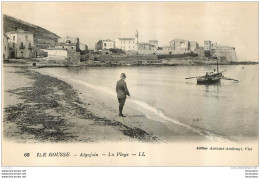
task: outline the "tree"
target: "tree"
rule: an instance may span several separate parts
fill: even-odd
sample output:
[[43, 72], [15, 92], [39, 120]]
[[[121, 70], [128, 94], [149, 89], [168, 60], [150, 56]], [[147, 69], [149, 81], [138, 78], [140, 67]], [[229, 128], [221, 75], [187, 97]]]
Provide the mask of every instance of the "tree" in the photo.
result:
[[102, 49], [102, 40], [100, 40], [95, 44], [95, 48], [97, 52], [98, 51]]

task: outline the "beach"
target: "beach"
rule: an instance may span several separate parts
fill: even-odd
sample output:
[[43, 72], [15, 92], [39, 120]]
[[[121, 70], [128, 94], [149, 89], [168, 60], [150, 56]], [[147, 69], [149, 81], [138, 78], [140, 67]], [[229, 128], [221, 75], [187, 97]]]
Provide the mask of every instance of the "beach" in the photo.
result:
[[[90, 90], [89, 95], [82, 97], [80, 92], [73, 89], [71, 85], [63, 81], [47, 75], [40, 74], [36, 69], [29, 67], [17, 67], [3, 66], [3, 73], [4, 79], [3, 88], [3, 114], [3, 135], [6, 140], [22, 143], [53, 142], [100, 142], [123, 141], [160, 142], [172, 140], [179, 140], [185, 138], [189, 138], [189, 135], [194, 135], [193, 132], [179, 126], [175, 126], [175, 129], [171, 130], [159, 122], [147, 119], [143, 114], [137, 112], [131, 116], [123, 118], [118, 116], [118, 111], [112, 111], [106, 110], [106, 106], [102, 106], [102, 101], [96, 98]], [[197, 134], [198, 139], [204, 140], [205, 139]]]
[[[258, 91], [256, 87], [247, 88], [248, 84], [256, 81], [255, 72], [247, 73], [256, 67], [250, 66], [244, 69], [238, 66], [226, 66], [228, 76], [240, 76], [243, 80], [239, 83], [224, 81], [220, 85], [206, 86], [195, 85], [193, 81], [185, 81], [184, 78], [188, 75], [192, 76], [207, 71], [208, 67], [166, 67], [158, 69], [157, 67], [145, 68], [81, 68], [77, 67], [61, 68], [38, 68], [31, 66], [16, 66], [6, 63], [3, 68], [4, 113], [3, 122], [4, 138], [17, 142], [103, 142], [136, 141], [153, 143], [162, 142], [180, 142], [221, 141], [228, 142], [232, 141], [239, 142], [257, 139], [257, 127], [254, 123], [257, 118], [257, 108], [255, 97]], [[118, 117], [118, 103], [115, 90], [115, 84], [119, 75], [124, 70], [128, 76], [126, 81], [129, 85], [131, 98], [127, 98], [123, 112], [127, 117]], [[241, 99], [247, 103], [240, 103]], [[204, 102], [208, 104], [199, 104]]]

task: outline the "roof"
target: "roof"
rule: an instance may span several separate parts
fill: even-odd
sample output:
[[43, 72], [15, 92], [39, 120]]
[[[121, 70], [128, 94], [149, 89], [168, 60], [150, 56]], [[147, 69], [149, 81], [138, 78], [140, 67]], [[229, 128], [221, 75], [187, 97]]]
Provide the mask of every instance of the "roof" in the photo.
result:
[[4, 36], [8, 39], [10, 38], [8, 36], [5, 32]]
[[76, 43], [56, 43], [56, 46], [76, 46]]
[[28, 34], [32, 34], [33, 36], [33, 33], [19, 29], [17, 30], [8, 32], [6, 33], [12, 34], [16, 34], [18, 33], [23, 34], [21, 33]]
[[171, 41], [169, 42], [176, 41], [187, 41], [189, 40], [178, 39], [174, 39]]
[[115, 42], [113, 40], [107, 39], [102, 41], [106, 41]]
[[229, 49], [234, 48], [236, 47], [226, 46], [217, 46], [217, 49], [225, 49], [223, 48], [227, 49], [225, 48], [231, 48]]
[[62, 42], [66, 43], [65, 42], [69, 40], [71, 43], [76, 43], [78, 39], [78, 37], [74, 38], [76, 37], [72, 37], [68, 36], [66, 37], [62, 37], [58, 39], [58, 41]]
[[120, 40], [135, 40], [135, 38], [117, 38]]
[[75, 37], [68, 36], [64, 37], [60, 37], [59, 39], [67, 39], [65, 40], [70, 39], [75, 39], [75, 40], [79, 37]]
[[141, 42], [137, 44], [141, 44], [146, 45], [144, 44], [151, 45], [149, 43]]
[[67, 52], [67, 49], [57, 48], [48, 48], [46, 49], [42, 49], [45, 50], [66, 50]]
[[149, 40], [149, 42], [157, 42], [158, 44], [158, 40]]

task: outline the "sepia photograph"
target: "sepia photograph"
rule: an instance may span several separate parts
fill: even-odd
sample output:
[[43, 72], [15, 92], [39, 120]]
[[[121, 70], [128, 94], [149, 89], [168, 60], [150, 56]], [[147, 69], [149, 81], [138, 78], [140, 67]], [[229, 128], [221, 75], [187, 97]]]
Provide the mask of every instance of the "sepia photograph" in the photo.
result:
[[259, 103], [258, 28], [258, 2], [2, 2], [2, 166], [258, 166]]

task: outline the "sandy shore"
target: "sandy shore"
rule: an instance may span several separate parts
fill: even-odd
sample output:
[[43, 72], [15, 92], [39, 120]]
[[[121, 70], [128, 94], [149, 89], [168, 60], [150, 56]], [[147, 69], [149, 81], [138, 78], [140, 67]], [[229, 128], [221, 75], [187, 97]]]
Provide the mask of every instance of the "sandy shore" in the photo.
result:
[[68, 83], [50, 76], [41, 74], [36, 69], [25, 67], [9, 67], [5, 66], [3, 69], [4, 74], [3, 97], [4, 95], [3, 106], [4, 107], [3, 114], [3, 135], [5, 139], [11, 140], [17, 142], [94, 142], [127, 141], [156, 142], [179, 141], [190, 140], [197, 141], [206, 139], [192, 131], [176, 125], [172, 125], [168, 126], [160, 122], [151, 120], [147, 118], [139, 111], [132, 109], [126, 107], [125, 112], [129, 114], [126, 118], [118, 117], [117, 111], [106, 106], [118, 103], [108, 103], [112, 100], [100, 99], [95, 92], [89, 90], [88, 94], [84, 96], [81, 95], [81, 91], [76, 90]]

